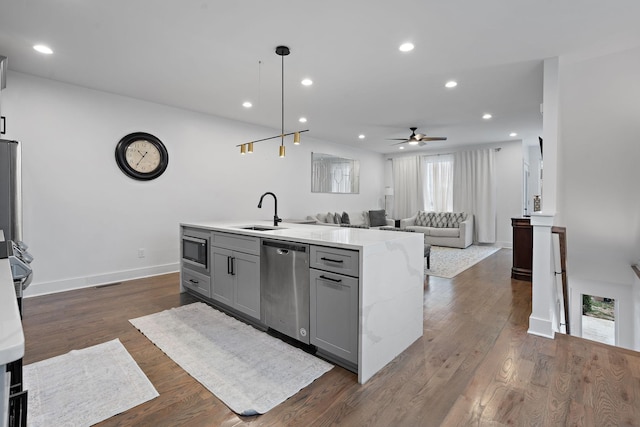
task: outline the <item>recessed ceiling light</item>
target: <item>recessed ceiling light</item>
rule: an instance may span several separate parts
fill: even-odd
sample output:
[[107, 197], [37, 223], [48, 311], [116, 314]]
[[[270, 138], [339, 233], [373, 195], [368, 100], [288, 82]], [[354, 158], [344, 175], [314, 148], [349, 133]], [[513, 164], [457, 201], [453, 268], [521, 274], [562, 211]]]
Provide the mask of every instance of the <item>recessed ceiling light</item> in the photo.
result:
[[493, 118], [492, 117], [492, 115], [488, 113], [486, 113], [481, 117], [486, 120]]
[[252, 107], [252, 103], [248, 101], [242, 103], [243, 107], [247, 108], [251, 108]]
[[516, 137], [518, 134], [514, 132], [513, 132], [508, 135], [511, 137]]
[[45, 45], [34, 45], [33, 48], [40, 53], [49, 55], [53, 53], [52, 49]]
[[406, 147], [403, 146], [400, 146], [399, 149], [402, 150]]
[[400, 45], [399, 50], [403, 52], [408, 52], [413, 50], [414, 49], [414, 45], [411, 43], [409, 42], [407, 42]]
[[357, 137], [360, 139], [365, 139], [365, 135], [363, 134], [361, 134]]
[[313, 81], [311, 79], [307, 78], [306, 78], [301, 81], [301, 84], [305, 86], [309, 86], [313, 84]]
[[450, 80], [452, 81], [448, 81], [445, 85], [446, 88], [452, 88], [456, 87], [458, 83], [456, 81]]
[[300, 123], [305, 123], [307, 122], [307, 118], [303, 117], [300, 117], [299, 120]]

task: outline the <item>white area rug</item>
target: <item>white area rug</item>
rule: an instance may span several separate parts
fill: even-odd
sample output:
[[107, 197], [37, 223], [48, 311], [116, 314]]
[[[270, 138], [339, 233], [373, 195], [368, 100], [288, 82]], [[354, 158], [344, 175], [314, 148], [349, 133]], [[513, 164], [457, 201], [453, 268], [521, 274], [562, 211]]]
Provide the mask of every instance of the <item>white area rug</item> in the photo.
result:
[[426, 269], [426, 258], [425, 261], [425, 275], [434, 276], [446, 278], [451, 278], [474, 265], [483, 259], [494, 253], [500, 249], [499, 247], [473, 245], [464, 249], [434, 246], [431, 247], [430, 263], [430, 269]]
[[116, 339], [108, 342], [48, 359], [25, 366], [23, 372], [25, 387], [28, 391], [28, 418], [27, 423], [30, 427], [73, 426], [90, 426], [154, 398], [159, 395], [151, 383], [119, 340]]
[[296, 393], [332, 368], [332, 365], [285, 343], [204, 304], [199, 302], [130, 320], [130, 322], [171, 358], [235, 412], [242, 415], [263, 414]]

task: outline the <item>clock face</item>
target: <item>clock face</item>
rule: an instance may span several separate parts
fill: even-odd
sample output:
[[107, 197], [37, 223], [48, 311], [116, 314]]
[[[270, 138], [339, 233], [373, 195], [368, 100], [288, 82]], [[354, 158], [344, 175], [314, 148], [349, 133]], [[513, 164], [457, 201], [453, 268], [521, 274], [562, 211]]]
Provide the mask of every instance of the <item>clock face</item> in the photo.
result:
[[123, 172], [132, 178], [139, 180], [150, 180], [158, 177], [165, 171], [168, 164], [168, 153], [163, 143], [157, 138], [150, 134], [140, 132], [130, 134], [121, 139], [116, 148], [115, 156], [117, 164]]
[[141, 173], [150, 173], [157, 169], [160, 164], [161, 160], [160, 152], [158, 148], [147, 140], [139, 140], [132, 143], [127, 147], [125, 156], [128, 164], [131, 168]]

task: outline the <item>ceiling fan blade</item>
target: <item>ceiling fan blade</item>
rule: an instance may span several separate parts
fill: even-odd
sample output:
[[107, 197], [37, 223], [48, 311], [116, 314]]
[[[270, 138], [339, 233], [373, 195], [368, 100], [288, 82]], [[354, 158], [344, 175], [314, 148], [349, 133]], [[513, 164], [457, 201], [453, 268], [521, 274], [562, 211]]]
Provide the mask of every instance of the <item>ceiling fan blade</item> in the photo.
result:
[[391, 140], [404, 141], [408, 141], [408, 139], [404, 138], [388, 138], [385, 140]]
[[442, 141], [447, 140], [447, 137], [425, 137], [421, 138], [421, 141]]
[[397, 145], [403, 144], [408, 142], [410, 140], [404, 140], [402, 141], [397, 143], [391, 144], [392, 146]]

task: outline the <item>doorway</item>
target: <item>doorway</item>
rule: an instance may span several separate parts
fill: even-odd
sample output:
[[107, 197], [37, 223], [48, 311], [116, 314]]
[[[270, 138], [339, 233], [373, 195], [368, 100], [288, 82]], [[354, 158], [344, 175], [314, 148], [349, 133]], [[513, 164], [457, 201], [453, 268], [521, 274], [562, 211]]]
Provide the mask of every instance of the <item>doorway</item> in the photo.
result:
[[611, 298], [582, 294], [582, 337], [591, 340], [611, 345], [616, 345], [615, 334], [616, 325], [615, 324], [615, 300]]

